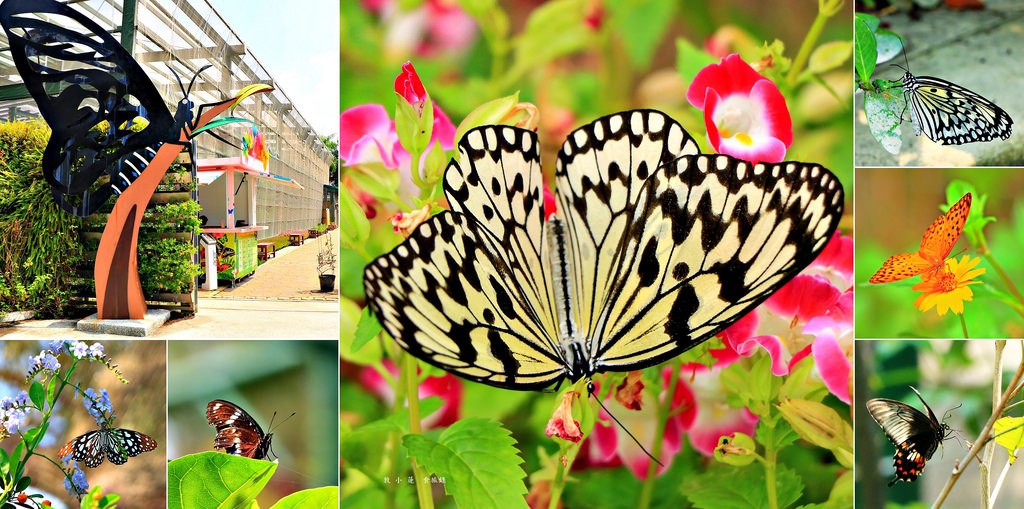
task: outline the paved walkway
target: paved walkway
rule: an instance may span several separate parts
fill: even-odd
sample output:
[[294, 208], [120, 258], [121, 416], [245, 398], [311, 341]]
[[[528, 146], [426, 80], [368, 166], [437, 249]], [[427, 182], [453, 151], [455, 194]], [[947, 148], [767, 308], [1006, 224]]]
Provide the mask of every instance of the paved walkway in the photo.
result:
[[[943, 167], [1024, 165], [1024, 98], [1017, 86], [1024, 78], [1024, 68], [1020, 63], [1020, 49], [1024, 47], [1024, 9], [1017, 0], [991, 0], [986, 2], [986, 9], [975, 11], [955, 11], [943, 8], [921, 12], [920, 20], [911, 20], [904, 12], [883, 16], [882, 21], [889, 24], [888, 29], [905, 37], [910, 70], [913, 74], [938, 77], [967, 88], [989, 99], [1008, 112], [1014, 123], [1010, 139], [945, 146], [934, 143], [923, 135], [915, 137], [908, 111], [901, 126], [903, 145], [900, 154], [890, 155], [874, 140], [866, 124], [863, 93], [856, 93], [855, 166], [938, 166]], [[877, 67], [874, 77], [897, 81], [903, 76], [903, 70], [889, 64], [907, 65], [901, 52], [896, 58]]]
[[[331, 293], [320, 292], [317, 264], [317, 258], [320, 247], [327, 237], [322, 237], [315, 239], [308, 239], [300, 246], [290, 246], [278, 249], [276, 256], [261, 264], [254, 273], [231, 287], [224, 285], [213, 291], [199, 290], [200, 297], [246, 299], [299, 300], [318, 300], [338, 302], [338, 293], [337, 288]], [[335, 230], [328, 233], [336, 253], [339, 245], [339, 231]], [[339, 274], [336, 262], [335, 274]]]

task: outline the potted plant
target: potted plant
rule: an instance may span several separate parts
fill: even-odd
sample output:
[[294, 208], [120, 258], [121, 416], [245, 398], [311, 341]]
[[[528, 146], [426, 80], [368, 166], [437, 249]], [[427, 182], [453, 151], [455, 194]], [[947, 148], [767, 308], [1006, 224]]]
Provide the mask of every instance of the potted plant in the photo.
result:
[[324, 235], [325, 225], [319, 225], [318, 229], [320, 233], [319, 252], [317, 258], [318, 264], [317, 268], [319, 276], [320, 286], [320, 291], [326, 293], [334, 290], [335, 280], [336, 255], [330, 235]]

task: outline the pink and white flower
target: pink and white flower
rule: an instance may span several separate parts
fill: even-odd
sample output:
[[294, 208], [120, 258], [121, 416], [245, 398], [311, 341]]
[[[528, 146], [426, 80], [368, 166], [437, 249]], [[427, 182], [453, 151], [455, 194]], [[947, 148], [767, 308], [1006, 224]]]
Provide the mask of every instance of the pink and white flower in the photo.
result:
[[694, 106], [703, 111], [709, 141], [716, 151], [749, 161], [774, 163], [782, 161], [793, 138], [792, 123], [785, 100], [776, 85], [756, 71], [735, 53], [722, 59], [722, 64], [711, 64], [700, 71], [694, 79], [687, 92], [687, 100]]

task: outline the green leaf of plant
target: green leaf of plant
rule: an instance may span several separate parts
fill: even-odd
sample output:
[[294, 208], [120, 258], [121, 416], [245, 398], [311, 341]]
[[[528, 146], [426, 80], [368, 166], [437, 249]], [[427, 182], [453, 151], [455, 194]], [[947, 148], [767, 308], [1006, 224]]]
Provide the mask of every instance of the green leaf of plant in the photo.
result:
[[[703, 473], [687, 477], [681, 485], [682, 492], [697, 508], [708, 509], [735, 509], [757, 507], [769, 507], [765, 479], [765, 472], [762, 464], [756, 463], [743, 467], [719, 468]], [[782, 464], [776, 464], [776, 486], [778, 507], [788, 507], [800, 498], [803, 487], [802, 482], [796, 473]]]
[[395, 201], [396, 191], [400, 183], [401, 176], [397, 170], [386, 168], [383, 163], [365, 163], [347, 168], [344, 175], [352, 180], [357, 187], [381, 201]]
[[588, 0], [553, 0], [537, 7], [532, 11], [522, 32], [514, 40], [515, 53], [512, 65], [506, 76], [510, 86], [518, 81], [523, 74], [535, 69], [540, 69], [553, 59], [589, 48], [595, 37], [595, 32], [590, 29], [583, 20]]
[[42, 411], [44, 409], [45, 395], [45, 391], [43, 386], [39, 381], [34, 381], [31, 385], [28, 392], [30, 399], [37, 408]]
[[55, 377], [51, 377], [46, 389], [46, 402], [51, 409], [57, 397], [56, 389], [57, 385], [58, 377], [54, 376]]
[[524, 461], [517, 453], [514, 439], [510, 436], [510, 432], [497, 423], [483, 418], [471, 418], [458, 421], [443, 432], [436, 442], [422, 435], [406, 435], [402, 440], [409, 454], [413, 458], [431, 474], [444, 478], [445, 491], [454, 497], [456, 504], [461, 507], [488, 508], [527, 508], [524, 496], [527, 492], [524, 482], [525, 474], [520, 465]]
[[855, 22], [855, 50], [854, 54], [857, 73], [863, 83], [869, 83], [877, 61], [877, 42], [872, 29], [858, 16]]
[[876, 48], [877, 52], [876, 63], [886, 62], [892, 59], [902, 51], [904, 47], [903, 41], [901, 36], [885, 29], [880, 29], [875, 32], [876, 42]]
[[351, 352], [357, 352], [367, 343], [379, 334], [383, 329], [378, 319], [371, 314], [369, 307], [365, 307], [362, 312], [356, 327], [351, 347]]
[[713, 58], [701, 49], [686, 39], [682, 38], [676, 38], [676, 44], [677, 56], [676, 60], [677, 70], [687, 86], [692, 82], [697, 73], [705, 67], [716, 62]]
[[610, 14], [605, 18], [613, 31], [621, 37], [625, 51], [634, 69], [643, 70], [649, 66], [655, 53], [655, 49], [662, 40], [670, 22], [675, 20], [676, 0], [611, 0], [605, 3]]
[[182, 457], [168, 462], [168, 508], [211, 509], [223, 509], [247, 506], [263, 488], [277, 468], [277, 464], [273, 462], [258, 460], [216, 452], [203, 452]]
[[337, 508], [339, 503], [339, 488], [336, 486], [328, 486], [319, 488], [304, 490], [294, 493], [283, 498], [273, 505], [270, 509], [316, 509]]
[[855, 16], [856, 20], [864, 23], [868, 27], [871, 32], [877, 32], [880, 25], [880, 21], [878, 17], [869, 14], [863, 13], [857, 13]]
[[16, 484], [14, 492], [21, 492], [28, 488], [31, 483], [31, 478], [27, 475], [20, 478]]
[[874, 137], [886, 151], [892, 154], [899, 154], [902, 144], [902, 137], [899, 127], [902, 120], [902, 114], [906, 106], [905, 100], [902, 94], [882, 90], [882, 92], [865, 91], [865, 110], [869, 129]]
[[346, 186], [342, 186], [339, 190], [339, 229], [341, 241], [346, 247], [359, 246], [364, 245], [369, 235], [370, 226], [363, 209], [359, 205]]
[[843, 64], [850, 55], [852, 50], [853, 44], [849, 41], [831, 41], [823, 44], [817, 47], [812, 53], [808, 62], [808, 71], [815, 74], [820, 74], [836, 68]]
[[1017, 457], [1014, 454], [1017, 449], [1024, 448], [1024, 417], [1004, 417], [997, 420], [993, 425], [993, 429], [996, 443], [1006, 448], [1009, 454], [1009, 461], [1011, 465]]

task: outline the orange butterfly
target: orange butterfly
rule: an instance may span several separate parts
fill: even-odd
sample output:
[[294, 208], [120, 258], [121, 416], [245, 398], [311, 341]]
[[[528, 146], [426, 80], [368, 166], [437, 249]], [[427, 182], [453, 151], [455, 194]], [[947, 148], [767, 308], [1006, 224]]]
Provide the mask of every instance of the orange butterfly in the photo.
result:
[[919, 252], [913, 253], [906, 253], [893, 256], [886, 260], [883, 265], [870, 279], [870, 283], [884, 283], [897, 281], [921, 274], [929, 273], [933, 274], [944, 269], [946, 259], [962, 232], [969, 213], [972, 195], [968, 192], [944, 214], [934, 221], [924, 234]]

